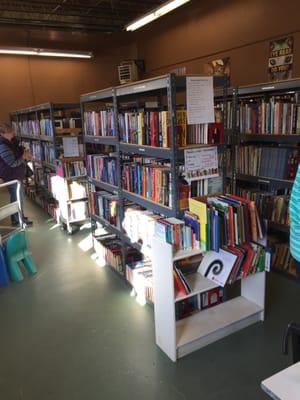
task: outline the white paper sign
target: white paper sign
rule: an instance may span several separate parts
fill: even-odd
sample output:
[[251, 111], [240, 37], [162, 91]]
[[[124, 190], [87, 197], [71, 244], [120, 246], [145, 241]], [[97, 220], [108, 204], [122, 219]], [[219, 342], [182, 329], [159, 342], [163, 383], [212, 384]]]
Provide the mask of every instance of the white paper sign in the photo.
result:
[[219, 176], [218, 169], [218, 156], [217, 147], [203, 147], [205, 148], [186, 149], [184, 154], [185, 156], [185, 175], [187, 179], [194, 180], [205, 179], [213, 177]]
[[186, 78], [187, 112], [187, 121], [189, 125], [193, 124], [210, 123], [215, 122], [214, 107], [213, 77], [206, 77], [192, 76]]
[[63, 137], [63, 145], [64, 157], [78, 157], [79, 155], [79, 151], [78, 138], [76, 137]]

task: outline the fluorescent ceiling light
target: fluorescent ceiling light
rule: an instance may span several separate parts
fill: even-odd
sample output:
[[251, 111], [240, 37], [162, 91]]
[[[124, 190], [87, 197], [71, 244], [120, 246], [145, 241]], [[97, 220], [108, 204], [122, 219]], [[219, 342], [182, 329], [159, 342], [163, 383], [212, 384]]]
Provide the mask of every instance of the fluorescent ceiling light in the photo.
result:
[[80, 58], [89, 59], [93, 57], [93, 54], [90, 52], [76, 52], [65, 50], [54, 50], [50, 49], [30, 48], [0, 48], [0, 54], [23, 55], [42, 56], [57, 57]]
[[156, 9], [152, 12], [140, 18], [126, 26], [126, 30], [128, 31], [132, 31], [136, 30], [149, 23], [170, 12], [186, 3], [190, 1], [191, 0], [173, 0], [164, 4]]
[[36, 50], [32, 49], [33, 50], [29, 49], [6, 49], [0, 48], [0, 54], [4, 54], [21, 55], [37, 55], [37, 54]]
[[92, 57], [92, 54], [90, 53], [75, 53], [59, 51], [43, 50], [39, 50], [38, 55], [41, 56], [63, 57], [76, 58], [88, 58], [88, 59]]

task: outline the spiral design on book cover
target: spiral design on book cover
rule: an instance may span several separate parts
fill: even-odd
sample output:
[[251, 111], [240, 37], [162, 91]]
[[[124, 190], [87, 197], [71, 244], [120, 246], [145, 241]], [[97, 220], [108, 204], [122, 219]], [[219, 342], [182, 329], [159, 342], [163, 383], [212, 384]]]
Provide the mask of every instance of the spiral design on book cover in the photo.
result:
[[222, 271], [224, 266], [222, 261], [220, 260], [213, 260], [209, 265], [205, 273], [205, 277], [207, 277], [211, 271], [213, 275], [219, 275]]

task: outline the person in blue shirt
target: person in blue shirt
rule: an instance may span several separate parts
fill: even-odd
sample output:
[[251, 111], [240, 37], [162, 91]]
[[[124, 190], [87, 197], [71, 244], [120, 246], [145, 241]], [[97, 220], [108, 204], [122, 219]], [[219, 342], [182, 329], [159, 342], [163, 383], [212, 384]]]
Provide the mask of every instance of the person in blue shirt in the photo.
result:
[[298, 278], [300, 278], [300, 166], [298, 166], [296, 177], [293, 186], [289, 205], [290, 217], [290, 251], [293, 258], [295, 259]]
[[[4, 123], [0, 123], [0, 177], [5, 183], [14, 180], [18, 180], [22, 183], [26, 175], [26, 160], [30, 160], [31, 156], [29, 152], [22, 148], [16, 140], [11, 125]], [[10, 196], [10, 201], [14, 203], [17, 199], [17, 185], [10, 185], [8, 189]], [[18, 225], [19, 221], [18, 214], [12, 214], [11, 219], [12, 225]], [[32, 221], [25, 217], [22, 217], [27, 225], [32, 225]], [[21, 203], [22, 201], [22, 194], [21, 196]], [[23, 210], [23, 204], [21, 204], [22, 208]]]

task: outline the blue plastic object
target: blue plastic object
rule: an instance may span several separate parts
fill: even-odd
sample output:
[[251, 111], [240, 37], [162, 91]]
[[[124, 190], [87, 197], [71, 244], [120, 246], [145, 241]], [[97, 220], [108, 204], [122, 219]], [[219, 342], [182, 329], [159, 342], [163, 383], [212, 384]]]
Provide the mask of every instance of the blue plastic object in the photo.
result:
[[9, 273], [11, 280], [16, 282], [20, 282], [24, 279], [19, 263], [22, 261], [28, 273], [33, 274], [37, 273], [36, 267], [31, 257], [28, 247], [25, 231], [17, 232], [10, 236], [6, 243], [6, 259]]
[[4, 255], [4, 251], [2, 246], [0, 246], [0, 287], [5, 287], [8, 285], [9, 279], [7, 271], [7, 267], [6, 260]]

